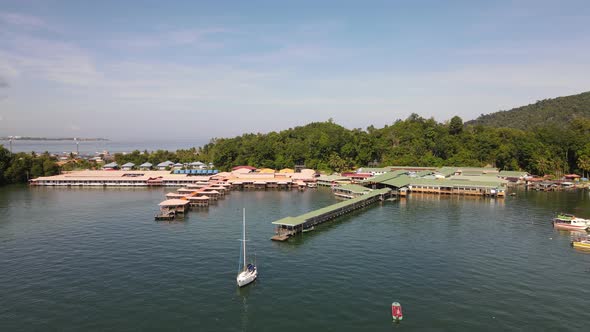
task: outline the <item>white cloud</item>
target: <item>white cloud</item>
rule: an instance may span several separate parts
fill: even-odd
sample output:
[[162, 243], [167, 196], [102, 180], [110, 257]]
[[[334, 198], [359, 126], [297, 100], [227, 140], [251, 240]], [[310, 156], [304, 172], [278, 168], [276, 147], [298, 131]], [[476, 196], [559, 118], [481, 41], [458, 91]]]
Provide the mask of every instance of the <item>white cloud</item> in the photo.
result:
[[42, 28], [46, 29], [50, 27], [45, 21], [37, 17], [18, 13], [4, 12], [0, 12], [0, 23], [16, 26], [23, 28]]
[[230, 29], [219, 27], [211, 27], [207, 28], [197, 28], [160, 31], [116, 39], [112, 43], [115, 47], [128, 49], [131, 48], [137, 48], [142, 49], [181, 46], [188, 46], [186, 45], [197, 46], [203, 49], [214, 49], [221, 48], [224, 44], [220, 41], [219, 37], [225, 34], [236, 33]]
[[63, 84], [82, 85], [87, 85], [98, 79], [100, 75], [90, 54], [84, 50], [70, 43], [40, 38], [21, 33], [0, 35], [5, 40], [4, 46], [0, 46], [0, 73], [4, 73], [8, 76], [15, 77], [24, 74], [37, 79], [41, 78], [47, 80]]

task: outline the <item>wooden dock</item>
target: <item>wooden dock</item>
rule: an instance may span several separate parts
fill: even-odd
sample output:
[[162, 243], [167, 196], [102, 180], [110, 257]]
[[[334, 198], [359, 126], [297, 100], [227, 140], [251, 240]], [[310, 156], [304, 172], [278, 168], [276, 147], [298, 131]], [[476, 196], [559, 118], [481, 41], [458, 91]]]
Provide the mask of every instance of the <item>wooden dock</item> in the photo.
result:
[[285, 241], [290, 237], [312, 227], [366, 206], [378, 201], [382, 201], [390, 195], [391, 189], [386, 188], [382, 189], [374, 190], [369, 193], [344, 201], [295, 217], [287, 217], [273, 222], [272, 224], [277, 225], [276, 231], [276, 235], [271, 238], [271, 240], [278, 241]]

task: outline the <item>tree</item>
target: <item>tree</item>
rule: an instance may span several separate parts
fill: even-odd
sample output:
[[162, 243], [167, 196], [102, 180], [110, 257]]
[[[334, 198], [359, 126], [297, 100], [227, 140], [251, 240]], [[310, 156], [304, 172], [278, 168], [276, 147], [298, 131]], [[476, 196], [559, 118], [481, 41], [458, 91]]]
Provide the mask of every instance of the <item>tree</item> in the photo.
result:
[[584, 176], [585, 178], [587, 174], [590, 170], [590, 157], [587, 155], [583, 155], [578, 158], [577, 163], [577, 164], [581, 171], [582, 170]]
[[333, 170], [337, 172], [341, 172], [347, 169], [347, 162], [337, 154], [333, 152], [330, 156], [329, 160], [328, 161], [328, 166]]
[[449, 125], [449, 133], [452, 135], [456, 135], [461, 133], [463, 129], [463, 121], [459, 116], [455, 116], [451, 118]]
[[5, 184], [7, 181], [5, 174], [6, 171], [10, 165], [12, 159], [10, 151], [2, 146], [4, 145], [0, 145], [0, 185]]
[[59, 174], [59, 168], [55, 162], [55, 161], [48, 158], [46, 158], [43, 162], [43, 168], [44, 176], [50, 176]]

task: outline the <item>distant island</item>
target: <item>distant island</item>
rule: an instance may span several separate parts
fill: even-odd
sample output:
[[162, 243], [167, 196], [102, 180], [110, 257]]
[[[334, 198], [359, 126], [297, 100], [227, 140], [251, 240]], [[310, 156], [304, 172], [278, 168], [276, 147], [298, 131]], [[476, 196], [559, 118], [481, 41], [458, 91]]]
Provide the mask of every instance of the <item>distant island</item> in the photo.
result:
[[42, 137], [37, 137], [17, 136], [13, 136], [11, 137], [1, 137], [0, 140], [8, 140], [13, 139], [11, 140], [30, 141], [84, 141], [109, 141], [109, 139], [103, 138], [85, 138], [63, 137], [54, 138]]

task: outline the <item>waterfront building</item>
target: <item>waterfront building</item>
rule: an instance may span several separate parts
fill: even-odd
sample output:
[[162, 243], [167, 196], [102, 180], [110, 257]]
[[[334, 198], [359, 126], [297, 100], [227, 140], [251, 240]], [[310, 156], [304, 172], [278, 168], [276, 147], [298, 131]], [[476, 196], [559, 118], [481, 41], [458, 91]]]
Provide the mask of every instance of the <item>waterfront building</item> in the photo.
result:
[[158, 170], [165, 170], [169, 167], [170, 167], [175, 164], [174, 163], [170, 161], [165, 161], [160, 163], [156, 166]]
[[232, 168], [232, 171], [245, 170], [249, 170], [247, 171], [252, 172], [256, 170], [258, 168], [254, 167], [245, 165], [239, 165], [241, 166], [236, 166]]
[[[504, 191], [507, 181], [499, 178], [493, 174], [485, 174], [479, 171], [478, 175], [454, 175], [447, 177], [438, 177], [430, 171], [423, 171], [416, 173], [403, 170], [397, 170], [364, 180], [362, 183], [372, 188], [390, 188], [401, 194], [409, 191], [415, 193], [448, 194], [463, 195], [500, 196], [504, 196]], [[449, 173], [453, 170], [446, 170], [445, 174]], [[467, 174], [464, 172], [459, 172], [459, 174]], [[452, 172], [452, 174], [457, 174], [457, 172]]]
[[343, 176], [337, 175], [322, 175], [316, 178], [317, 182], [318, 185], [327, 186], [334, 186], [339, 185], [350, 184], [351, 182], [351, 178]]
[[134, 163], [129, 162], [121, 166], [122, 171], [123, 170], [127, 170], [128, 171], [133, 169], [135, 165]]
[[188, 200], [180, 199], [169, 199], [159, 203], [159, 205], [163, 214], [169, 213], [182, 214], [183, 214], [188, 210], [190, 202]]
[[144, 163], [139, 166], [140, 171], [141, 170], [149, 170], [151, 169], [153, 165], [151, 163], [147, 162]]
[[500, 171], [497, 177], [514, 183], [520, 183], [524, 182], [525, 178], [529, 176], [529, 173], [528, 173], [524, 171]]
[[578, 180], [582, 177], [580, 175], [574, 174], [566, 174], [565, 176], [564, 174], [564, 179], [572, 181], [580, 181]]
[[114, 170], [119, 168], [118, 164], [115, 162], [111, 162], [111, 163], [104, 165], [103, 168], [105, 170]]
[[195, 161], [197, 162], [191, 162], [188, 166], [193, 169], [202, 169], [206, 168], [206, 165], [203, 163], [199, 161]]
[[352, 198], [367, 194], [373, 190], [366, 187], [354, 184], [347, 184], [340, 186], [333, 186], [332, 190], [335, 196], [346, 198]]
[[373, 176], [372, 174], [368, 173], [360, 173], [346, 172], [341, 174], [342, 176], [351, 178], [352, 180], [352, 182], [359, 182], [364, 180]]
[[390, 167], [375, 168], [373, 167], [362, 167], [364, 168], [360, 168], [355, 172], [360, 173], [367, 173], [373, 176], [384, 174], [392, 171]]
[[83, 171], [77, 171], [69, 172], [53, 176], [41, 177], [30, 180], [30, 185], [51, 186], [149, 186], [182, 186], [209, 181], [213, 175], [172, 174], [168, 171], [132, 171], [114, 170], [104, 171], [85, 170]]

